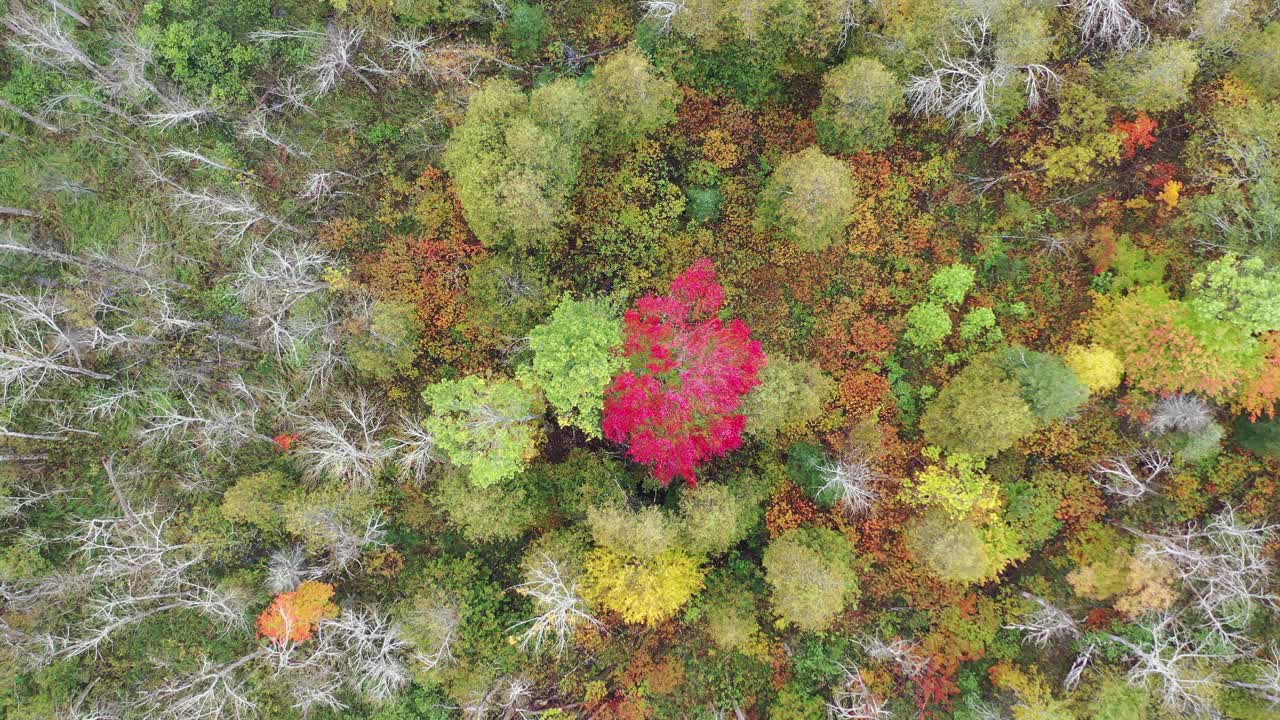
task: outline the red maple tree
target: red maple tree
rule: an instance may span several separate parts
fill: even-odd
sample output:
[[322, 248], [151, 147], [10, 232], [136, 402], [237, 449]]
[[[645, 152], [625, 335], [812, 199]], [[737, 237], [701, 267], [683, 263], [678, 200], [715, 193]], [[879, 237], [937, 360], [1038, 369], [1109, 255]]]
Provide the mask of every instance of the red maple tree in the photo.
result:
[[669, 295], [646, 295], [624, 316], [624, 353], [630, 368], [613, 379], [605, 394], [603, 428], [606, 439], [629, 444], [629, 456], [638, 462], [652, 466], [654, 474], [664, 487], [678, 475], [695, 486], [697, 464], [740, 447], [745, 417], [737, 412], [745, 395], [760, 382], [758, 376], [766, 361], [760, 342], [751, 340], [749, 327], [738, 318], [725, 323], [717, 315], [724, 302], [724, 288], [716, 282], [715, 270], [709, 259], [702, 259], [673, 281]]

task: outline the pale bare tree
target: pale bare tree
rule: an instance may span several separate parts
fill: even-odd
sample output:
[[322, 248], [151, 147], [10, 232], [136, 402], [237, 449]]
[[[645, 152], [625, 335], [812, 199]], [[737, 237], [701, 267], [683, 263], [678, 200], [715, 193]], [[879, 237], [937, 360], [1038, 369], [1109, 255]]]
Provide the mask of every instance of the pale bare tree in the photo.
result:
[[162, 153], [160, 157], [168, 158], [201, 165], [239, 175], [246, 175], [245, 171], [227, 165], [211, 158], [199, 152], [172, 147]]
[[661, 23], [661, 31], [665, 33], [669, 32], [676, 17], [686, 9], [684, 0], [641, 0], [640, 5], [644, 12], [644, 17]]
[[96, 371], [83, 366], [76, 358], [71, 347], [63, 343], [47, 341], [39, 329], [8, 315], [0, 319], [0, 396], [5, 402], [21, 403], [32, 396], [39, 388], [49, 382], [81, 379], [110, 380], [113, 375]]
[[1040, 597], [1023, 592], [1023, 597], [1029, 600], [1037, 606], [1035, 610], [1025, 617], [1022, 623], [1006, 625], [1005, 629], [1012, 630], [1024, 633], [1024, 642], [1029, 641], [1042, 648], [1054, 642], [1078, 638], [1081, 634], [1080, 626], [1070, 614]]
[[424, 74], [427, 68], [428, 56], [427, 50], [439, 37], [433, 36], [421, 37], [410, 31], [402, 31], [397, 34], [379, 37], [383, 44], [392, 55], [395, 61], [393, 71], [398, 74], [410, 76], [418, 76]]
[[139, 435], [143, 443], [149, 446], [172, 445], [179, 442], [195, 450], [211, 454], [228, 461], [233, 453], [254, 442], [268, 442], [270, 438], [256, 429], [258, 410], [256, 406], [201, 398], [191, 392], [185, 392], [177, 397], [167, 394], [156, 394], [148, 398], [148, 413]]
[[1145, 425], [1148, 432], [1159, 435], [1171, 432], [1195, 433], [1203, 430], [1215, 421], [1212, 407], [1200, 397], [1193, 395], [1179, 394], [1162, 398], [1156, 401], [1151, 409], [1151, 416]]
[[2, 23], [11, 33], [7, 44], [36, 62], [60, 70], [76, 67], [84, 69], [94, 75], [99, 75], [100, 68], [76, 43], [69, 33], [64, 29], [58, 17], [53, 14], [39, 12], [21, 3], [14, 3]]
[[1090, 469], [1090, 479], [1107, 493], [1119, 498], [1122, 503], [1129, 504], [1157, 491], [1156, 482], [1168, 472], [1172, 464], [1172, 457], [1159, 449], [1143, 449], [1131, 456], [1115, 456], [1094, 463]]
[[600, 626], [600, 622], [590, 613], [586, 602], [582, 599], [576, 582], [566, 574], [560, 562], [544, 554], [541, 560], [532, 570], [527, 581], [513, 588], [519, 594], [531, 598], [536, 615], [509, 627], [508, 632], [519, 630], [520, 647], [538, 653], [546, 647], [548, 640], [552, 640], [558, 654], [563, 654], [577, 629], [584, 625]]
[[1193, 607], [1205, 625], [1219, 640], [1238, 648], [1247, 647], [1251, 642], [1242, 631], [1255, 612], [1273, 610], [1277, 607], [1277, 598], [1271, 591], [1272, 568], [1266, 548], [1277, 539], [1278, 526], [1251, 524], [1239, 517], [1234, 508], [1228, 506], [1202, 527], [1194, 525], [1160, 534], [1131, 531], [1144, 541], [1138, 550], [1144, 555], [1172, 567], [1193, 598]]
[[181, 96], [167, 98], [161, 97], [161, 109], [141, 115], [140, 121], [144, 126], [166, 131], [181, 125], [190, 125], [197, 128], [205, 122], [211, 120], [216, 117], [216, 113], [210, 108], [193, 102]]
[[1076, 20], [1081, 34], [1081, 39], [1087, 44], [1103, 46], [1118, 52], [1128, 52], [1144, 44], [1150, 38], [1150, 33], [1144, 24], [1133, 15], [1124, 0], [1072, 0], [1077, 16]]
[[258, 111], [248, 114], [238, 126], [238, 133], [242, 139], [253, 141], [263, 141], [295, 157], [309, 157], [310, 153], [296, 147], [285, 140], [283, 136], [272, 130], [268, 124], [267, 112]]
[[431, 469], [440, 459], [436, 452], [435, 436], [424, 428], [422, 421], [408, 416], [402, 416], [398, 431], [392, 442], [392, 447], [401, 476], [411, 479], [420, 484], [426, 480]]
[[920, 676], [927, 668], [930, 661], [928, 656], [923, 652], [918, 643], [901, 638], [897, 638], [891, 641], [887, 641], [879, 637], [873, 636], [858, 642], [868, 657], [881, 662], [891, 662], [896, 665], [901, 673], [908, 678], [914, 678]]
[[263, 655], [259, 650], [227, 663], [217, 664], [207, 659], [203, 660], [199, 669], [173, 678], [156, 688], [144, 692], [134, 705], [147, 717], [174, 720], [247, 720], [258, 717], [258, 703], [250, 697], [247, 676], [242, 672], [242, 668]]
[[274, 550], [269, 559], [267, 566], [266, 585], [267, 589], [274, 593], [278, 593], [290, 591], [296, 588], [303, 582], [316, 576], [315, 572], [307, 566], [307, 556], [303, 547], [299, 545], [292, 545], [287, 547]]
[[321, 621], [318, 632], [318, 651], [328, 656], [349, 687], [358, 692], [371, 702], [380, 703], [391, 699], [411, 681], [409, 662], [413, 654], [412, 646], [404, 639], [400, 630], [388, 617], [375, 610], [366, 608], [345, 609], [338, 618]]
[[386, 526], [385, 520], [380, 512], [375, 512], [359, 521], [344, 518], [334, 509], [318, 509], [305, 514], [303, 518], [310, 532], [315, 533], [327, 545], [328, 557], [326, 564], [312, 571], [315, 576], [326, 574], [349, 572], [352, 567], [360, 565], [366, 548], [385, 546]]
[[885, 476], [874, 466], [870, 457], [859, 449], [852, 449], [837, 460], [825, 460], [818, 463], [815, 468], [823, 483], [816, 494], [835, 498], [836, 503], [847, 512], [853, 515], [860, 515], [870, 513], [880, 498], [879, 492], [875, 489], [874, 485], [884, 480]]
[[303, 441], [295, 456], [304, 466], [307, 477], [314, 481], [332, 477], [342, 479], [360, 486], [370, 486], [395, 453], [395, 448], [387, 442], [385, 437], [386, 415], [363, 391], [352, 396], [340, 397], [333, 405], [336, 417], [311, 417], [303, 421], [298, 429]]
[[855, 665], [844, 665], [842, 669], [842, 680], [826, 707], [828, 717], [832, 720], [880, 720], [894, 717], [886, 706], [885, 700], [871, 691], [862, 677], [861, 670]]
[[1143, 623], [1151, 640], [1141, 644], [1119, 636], [1108, 634], [1107, 638], [1127, 649], [1134, 661], [1127, 675], [1131, 684], [1153, 686], [1167, 711], [1188, 717], [1207, 718], [1217, 717], [1217, 708], [1214, 699], [1223, 685], [1218, 666], [1224, 658], [1203, 635], [1185, 627], [1176, 615], [1165, 613], [1151, 618]]
[[1021, 81], [1030, 107], [1038, 107], [1044, 88], [1060, 83], [1060, 77], [1044, 64], [1013, 65], [1003, 62], [993, 50], [994, 37], [989, 14], [983, 13], [961, 24], [959, 43], [961, 55], [944, 49], [937, 58], [929, 60], [929, 72], [912, 78], [907, 87], [907, 97], [915, 114], [940, 116], [952, 121], [964, 120], [971, 131], [991, 125], [995, 121], [994, 106], [996, 92], [1014, 82]]

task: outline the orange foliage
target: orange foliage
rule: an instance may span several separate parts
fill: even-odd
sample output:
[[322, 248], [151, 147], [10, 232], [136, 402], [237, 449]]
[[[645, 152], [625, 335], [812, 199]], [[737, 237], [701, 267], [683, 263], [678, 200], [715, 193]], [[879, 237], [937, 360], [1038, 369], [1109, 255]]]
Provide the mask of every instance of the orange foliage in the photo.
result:
[[272, 439], [273, 442], [281, 452], [288, 452], [292, 450], [301, 437], [294, 433], [283, 433], [276, 436]]
[[1117, 119], [1112, 128], [1123, 136], [1122, 140], [1127, 158], [1133, 158], [1139, 148], [1146, 149], [1151, 147], [1156, 141], [1154, 133], [1159, 124], [1143, 112], [1138, 112], [1134, 121], [1128, 122]]
[[303, 642], [311, 638], [321, 620], [336, 617], [339, 611], [337, 606], [330, 601], [335, 591], [332, 585], [316, 581], [306, 581], [296, 591], [280, 593], [259, 617], [257, 622], [259, 635], [279, 644]]
[[870, 416], [878, 410], [883, 415], [885, 410], [893, 408], [893, 400], [890, 383], [886, 377], [869, 371], [856, 370], [846, 374], [840, 383], [838, 403], [846, 409], [852, 419], [859, 420]]
[[486, 251], [472, 236], [463, 218], [461, 206], [451, 185], [440, 169], [428, 168], [411, 187], [390, 190], [380, 213], [388, 223], [413, 222], [423, 230], [418, 235], [391, 235], [378, 252], [367, 256], [356, 266], [357, 276], [381, 299], [406, 303], [415, 307], [424, 327], [422, 345], [430, 354], [444, 361], [456, 361], [473, 355], [456, 336], [456, 329], [469, 314], [464, 297], [467, 280], [466, 269], [483, 259]]
[[821, 512], [817, 505], [807, 497], [803, 490], [795, 483], [787, 482], [775, 490], [766, 513], [766, 526], [771, 538], [775, 538], [788, 531], [816, 521], [820, 518]]
[[1262, 339], [1265, 349], [1264, 359], [1259, 373], [1245, 381], [1237, 403], [1240, 410], [1249, 414], [1250, 418], [1256, 420], [1262, 416], [1275, 418], [1276, 402], [1280, 399], [1280, 333], [1272, 332]]

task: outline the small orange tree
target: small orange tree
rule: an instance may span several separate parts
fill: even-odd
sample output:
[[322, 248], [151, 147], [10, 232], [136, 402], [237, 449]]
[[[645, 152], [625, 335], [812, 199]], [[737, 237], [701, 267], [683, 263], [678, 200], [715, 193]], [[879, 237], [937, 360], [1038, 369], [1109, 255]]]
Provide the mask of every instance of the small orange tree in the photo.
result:
[[312, 637], [320, 621], [338, 615], [338, 608], [331, 600], [335, 590], [331, 584], [314, 581], [303, 582], [296, 591], [280, 593], [258, 618], [258, 635], [270, 638], [274, 642], [282, 645], [288, 642], [304, 642]]

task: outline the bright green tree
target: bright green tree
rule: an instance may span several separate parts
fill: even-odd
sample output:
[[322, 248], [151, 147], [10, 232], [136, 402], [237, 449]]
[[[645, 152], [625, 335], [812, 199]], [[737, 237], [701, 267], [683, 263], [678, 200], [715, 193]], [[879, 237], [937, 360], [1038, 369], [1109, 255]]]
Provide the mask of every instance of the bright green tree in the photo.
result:
[[794, 243], [804, 251], [817, 251], [824, 249], [839, 238], [852, 220], [851, 214], [857, 202], [854, 180], [847, 166], [839, 160], [826, 155], [815, 145], [802, 151], [784, 157], [773, 173], [760, 199], [757, 214], [757, 223], [764, 230], [773, 232]]
[[533, 329], [529, 336], [533, 357], [532, 364], [521, 369], [520, 378], [542, 391], [561, 425], [577, 427], [590, 437], [599, 437], [604, 389], [623, 366], [623, 358], [616, 351], [622, 342], [621, 324], [609, 306], [599, 300], [577, 301], [565, 297], [546, 322]]
[[1188, 287], [1188, 304], [1197, 315], [1206, 320], [1229, 323], [1252, 334], [1280, 330], [1280, 271], [1269, 268], [1262, 258], [1254, 257], [1243, 259], [1231, 253], [1210, 263], [1204, 270], [1194, 275]]
[[487, 380], [475, 375], [455, 381], [440, 381], [426, 388], [422, 394], [432, 413], [424, 422], [424, 427], [433, 434], [437, 447], [453, 465], [467, 468], [471, 482], [481, 488], [515, 476], [523, 470], [536, 454], [541, 434], [541, 400], [517, 381], [506, 379]]

